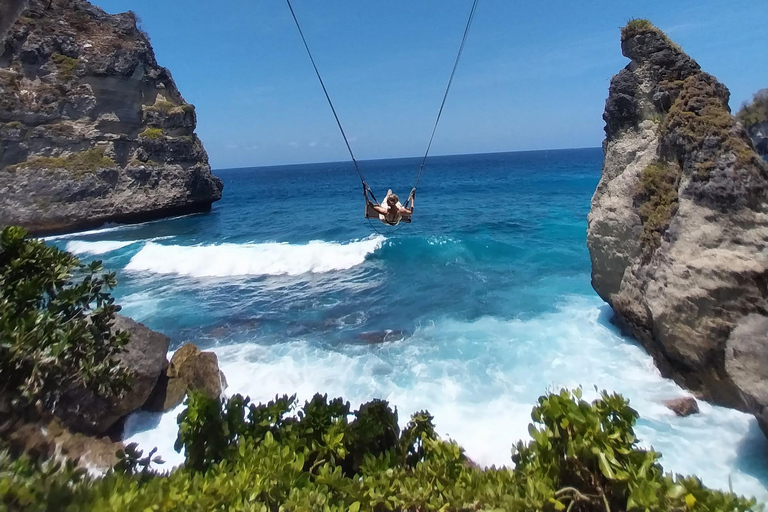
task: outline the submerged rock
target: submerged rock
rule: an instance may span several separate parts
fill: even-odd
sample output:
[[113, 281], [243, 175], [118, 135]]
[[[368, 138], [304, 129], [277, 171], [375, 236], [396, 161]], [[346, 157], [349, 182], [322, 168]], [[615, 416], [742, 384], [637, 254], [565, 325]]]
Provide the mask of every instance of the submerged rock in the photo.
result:
[[592, 200], [587, 240], [592, 263], [592, 283], [597, 293], [613, 307], [617, 323], [637, 338], [653, 357], [662, 372], [709, 401], [761, 415], [768, 404], [768, 164], [757, 155], [741, 124], [729, 113], [729, 91], [655, 27], [645, 20], [633, 20], [622, 30], [621, 47], [630, 64], [612, 79], [603, 117], [606, 123], [605, 158], [601, 179]]
[[84, 0], [29, 0], [27, 9], [19, 15], [0, 47], [0, 194], [4, 199], [0, 207], [0, 225], [17, 224], [37, 234], [77, 230], [110, 222], [130, 222], [206, 210], [221, 197], [222, 184], [211, 172], [206, 152], [195, 133], [196, 121], [195, 109], [183, 99], [167, 69], [159, 66], [147, 37], [138, 27], [134, 13], [110, 15]]
[[367, 344], [378, 344], [403, 340], [407, 335], [406, 331], [388, 329], [381, 331], [369, 331], [357, 334], [357, 339]]
[[200, 391], [212, 398], [218, 398], [226, 387], [226, 380], [219, 368], [216, 354], [212, 352], [202, 352], [195, 344], [187, 343], [174, 353], [167, 371], [161, 378], [153, 395], [148, 401], [145, 407], [148, 411], [160, 412], [172, 409], [182, 403], [187, 393], [193, 390]]
[[700, 412], [697, 401], [692, 397], [683, 397], [665, 401], [664, 405], [678, 416], [681, 417], [686, 417], [693, 414], [697, 414]]

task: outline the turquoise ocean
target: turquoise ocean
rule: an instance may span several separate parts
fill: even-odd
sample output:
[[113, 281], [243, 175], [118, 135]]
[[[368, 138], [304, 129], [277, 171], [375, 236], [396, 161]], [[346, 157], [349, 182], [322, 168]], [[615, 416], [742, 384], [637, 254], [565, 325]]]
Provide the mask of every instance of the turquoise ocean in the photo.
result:
[[[611, 312], [590, 287], [590, 262], [585, 240], [590, 200], [600, 177], [602, 150], [588, 149], [430, 157], [416, 197], [414, 223], [394, 229], [364, 220], [362, 186], [349, 162], [214, 171], [225, 182], [224, 197], [207, 213], [136, 225], [118, 226], [47, 239], [87, 260], [99, 259], [119, 276], [115, 294], [125, 313], [172, 338], [172, 350], [189, 341], [216, 353], [229, 384], [227, 394], [242, 393], [259, 402], [287, 392], [308, 400], [317, 391], [347, 398], [354, 407], [373, 398], [385, 398], [397, 407], [402, 424], [416, 410], [429, 409], [442, 435], [456, 439], [474, 461], [486, 465], [509, 465], [513, 441], [526, 439], [531, 407], [545, 391], [582, 386], [587, 397], [596, 397], [595, 387], [623, 393], [642, 416], [636, 430], [644, 446], [660, 450], [666, 471], [699, 475], [707, 485], [768, 499], [768, 443], [751, 416], [701, 402], [702, 414], [679, 419], [661, 403], [687, 393], [660, 375], [649, 356], [610, 323]], [[126, 439], [149, 449], [156, 445], [170, 466], [184, 459], [172, 449], [179, 409], [163, 414], [136, 413], [126, 424]], [[380, 199], [390, 187], [403, 198], [411, 190], [419, 161], [412, 158], [361, 162], [367, 180]]]

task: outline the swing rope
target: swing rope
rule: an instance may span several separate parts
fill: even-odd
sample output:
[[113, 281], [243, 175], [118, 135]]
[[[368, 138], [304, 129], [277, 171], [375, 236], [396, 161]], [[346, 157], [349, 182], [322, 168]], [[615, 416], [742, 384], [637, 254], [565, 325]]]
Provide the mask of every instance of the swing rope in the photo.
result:
[[355, 169], [361, 180], [364, 187], [364, 195], [366, 192], [370, 193], [372, 198], [377, 202], [375, 197], [372, 191], [368, 185], [355, 157], [350, 144], [329, 94], [311, 52], [296, 15], [290, 0], [286, 0], [288, 6], [295, 24], [301, 37], [302, 41], [324, 93], [340, 131], [353, 163]]
[[[363, 188], [363, 193], [366, 198], [370, 195], [374, 202], [378, 203], [371, 189], [368, 185], [361, 169], [355, 157], [350, 144], [329, 94], [313, 57], [290, 0], [285, 0], [288, 6], [295, 24], [301, 37], [302, 41], [335, 119], [351, 158], [355, 169], [362, 182]], [[460, 60], [462, 55], [469, 32], [475, 15], [479, 0], [473, 0], [473, 2], [461, 42], [438, 112], [424, 156], [421, 161], [414, 186], [405, 205], [415, 197], [415, 191], [419, 184], [434, 137]], [[371, 224], [374, 230], [378, 233], [375, 227]]]
[[469, 32], [475, 15], [479, 0], [474, 0], [463, 35], [461, 42], [441, 103], [425, 153], [422, 159], [413, 189], [417, 188], [422, 175], [429, 152], [447, 99], [458, 65], [462, 55]]

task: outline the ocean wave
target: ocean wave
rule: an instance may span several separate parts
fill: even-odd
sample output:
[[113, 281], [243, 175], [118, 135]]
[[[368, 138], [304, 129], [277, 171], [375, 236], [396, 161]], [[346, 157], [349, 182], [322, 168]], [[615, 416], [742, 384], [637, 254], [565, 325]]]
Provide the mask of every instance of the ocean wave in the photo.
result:
[[133, 244], [137, 241], [83, 241], [75, 240], [67, 242], [66, 247], [67, 251], [74, 254], [80, 254], [99, 255], [118, 250]]
[[385, 237], [373, 236], [368, 238], [343, 244], [335, 242], [311, 241], [305, 244], [267, 243], [203, 245], [197, 246], [163, 245], [149, 242], [133, 257], [125, 268], [134, 271], [144, 271], [162, 274], [175, 274], [196, 277], [287, 275], [294, 276], [310, 273], [322, 273], [349, 269], [364, 262], [366, 257], [382, 247]]
[[[403, 339], [382, 346], [354, 344], [341, 348], [320, 347], [297, 336], [281, 344], [263, 345], [254, 342], [221, 346], [214, 349], [229, 383], [228, 394], [248, 394], [255, 402], [271, 400], [276, 394], [297, 393], [300, 400], [308, 400], [318, 391], [349, 400], [355, 406], [374, 397], [388, 399], [398, 410], [403, 427], [413, 412], [427, 408], [434, 416], [439, 434], [458, 440], [472, 460], [482, 465], [511, 465], [510, 448], [517, 439], [529, 439], [528, 429], [531, 408], [544, 391], [583, 385], [586, 400], [597, 397], [593, 386], [623, 393], [642, 416], [636, 430], [643, 447], [661, 450], [665, 471], [699, 475], [708, 485], [766, 499], [766, 471], [761, 463], [766, 443], [752, 416], [700, 402], [701, 414], [679, 419], [661, 401], [687, 394], [670, 380], [662, 378], [649, 356], [638, 346], [621, 337], [606, 319], [607, 315], [598, 299], [572, 298], [557, 310], [526, 320], [505, 320], [487, 316], [471, 322], [445, 318], [430, 322]], [[178, 429], [176, 419], [179, 409], [162, 415], [133, 415], [126, 426], [126, 442], [138, 442], [143, 449], [157, 446], [170, 465], [180, 464], [184, 457], [171, 449]], [[751, 446], [748, 454], [741, 446]]]

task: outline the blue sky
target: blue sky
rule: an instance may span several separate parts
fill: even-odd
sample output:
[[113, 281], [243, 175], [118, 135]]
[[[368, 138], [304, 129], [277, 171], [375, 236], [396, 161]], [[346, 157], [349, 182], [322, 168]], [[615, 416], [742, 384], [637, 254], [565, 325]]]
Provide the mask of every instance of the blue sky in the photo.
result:
[[[620, 53], [619, 29], [631, 17], [646, 17], [664, 30], [703, 66], [731, 89], [733, 110], [760, 88], [768, 87], [768, 9], [753, 1], [675, 0], [526, 1], [482, 0], [433, 147], [433, 154], [449, 154], [599, 146], [603, 137], [601, 116], [610, 78], [629, 62]], [[345, 160], [347, 153], [283, 0], [93, 0], [108, 12], [136, 11], [150, 35], [159, 63], [170, 68], [183, 96], [197, 107], [198, 130], [215, 168]], [[358, 159], [370, 159], [419, 155], [423, 153], [472, 0], [292, 1]]]

